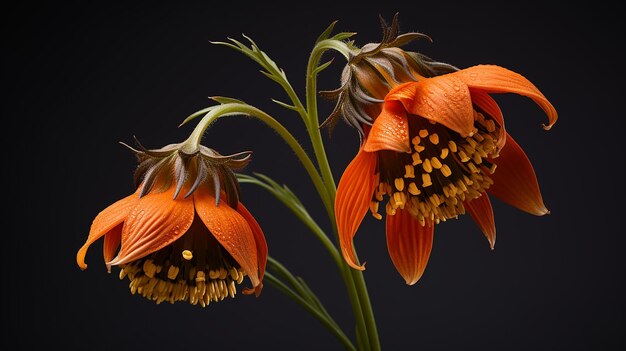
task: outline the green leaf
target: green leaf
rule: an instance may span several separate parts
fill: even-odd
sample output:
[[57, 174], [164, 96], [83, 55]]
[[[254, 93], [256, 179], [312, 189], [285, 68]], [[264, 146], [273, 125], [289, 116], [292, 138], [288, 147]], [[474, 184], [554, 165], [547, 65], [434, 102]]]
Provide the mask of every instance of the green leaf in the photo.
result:
[[297, 112], [298, 110], [295, 106], [291, 105], [288, 104], [280, 101], [279, 100], [271, 99], [273, 102], [287, 109], [292, 110]]
[[338, 21], [336, 20], [335, 20], [325, 29], [323, 33], [320, 34], [315, 43], [317, 43], [328, 38], [332, 32], [334, 28], [334, 27]]
[[237, 99], [228, 97], [218, 96], [213, 96], [209, 98], [221, 104], [236, 103], [244, 104], [246, 103], [241, 100]]
[[331, 39], [341, 41], [349, 38], [357, 34], [356, 32], [341, 32], [332, 37]]
[[180, 127], [184, 125], [190, 121], [196, 118], [201, 115], [204, 115], [208, 113], [212, 110], [218, 106], [210, 106], [208, 107], [197, 111], [185, 118], [185, 120], [178, 126]]
[[332, 59], [327, 62], [319, 66], [315, 69], [313, 70], [313, 74], [317, 75], [318, 74], [323, 70], [332, 64], [332, 63], [334, 59]]

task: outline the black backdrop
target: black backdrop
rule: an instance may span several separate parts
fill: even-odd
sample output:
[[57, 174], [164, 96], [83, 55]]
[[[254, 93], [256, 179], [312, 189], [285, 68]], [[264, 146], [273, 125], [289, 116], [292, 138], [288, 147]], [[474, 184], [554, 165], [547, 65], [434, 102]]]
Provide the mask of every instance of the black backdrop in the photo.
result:
[[[89, 269], [83, 272], [75, 265], [75, 253], [85, 240], [92, 218], [104, 207], [133, 191], [134, 157], [117, 143], [137, 137], [150, 148], [185, 139], [192, 127], [176, 128], [185, 116], [210, 104], [207, 95], [235, 96], [272, 113], [309, 147], [299, 117], [271, 103], [270, 98], [285, 99], [280, 89], [258, 72], [259, 66], [236, 52], [207, 42], [248, 34], [286, 71], [294, 87], [302, 95], [306, 61], [316, 36], [334, 19], [339, 30], [357, 31], [358, 45], [381, 38], [377, 16], [400, 12], [401, 29], [425, 32], [435, 40], [412, 43], [409, 48], [462, 68], [481, 63], [495, 63], [524, 74], [542, 90], [560, 112], [560, 120], [550, 133], [540, 129], [546, 117], [530, 99], [509, 95], [498, 96], [509, 129], [533, 161], [550, 215], [536, 218], [494, 200], [499, 241], [494, 252], [468, 217], [438, 225], [429, 267], [418, 285], [407, 287], [392, 266], [385, 247], [384, 224], [367, 217], [355, 241], [361, 257], [369, 261], [365, 273], [385, 349], [479, 349], [483, 350], [624, 349], [625, 335], [623, 232], [618, 225], [624, 205], [623, 109], [623, 55], [618, 11], [597, 3], [559, 7], [520, 2], [486, 4], [413, 1], [409, 3], [350, 4], [331, 2], [290, 7], [261, 3], [250, 6], [235, 2], [217, 7], [208, 2], [157, 4], [66, 3], [28, 4], [4, 9], [2, 59], [4, 93], [2, 106], [7, 204], [5, 216], [2, 304], [3, 347], [16, 340], [23, 347], [59, 346], [67, 350], [204, 349], [338, 349], [337, 343], [316, 321], [268, 284], [260, 298], [242, 296], [201, 309], [184, 303], [159, 306], [129, 293], [126, 283], [107, 273], [101, 259], [101, 243], [94, 244], [87, 258]], [[243, 199], [264, 228], [272, 255], [305, 278], [348, 332], [353, 330], [349, 305], [340, 278], [322, 247], [279, 202], [254, 186], [243, 185]], [[207, 132], [203, 143], [225, 153], [254, 149], [254, 160], [246, 171], [263, 173], [291, 186], [326, 230], [329, 226], [314, 190], [293, 154], [271, 130], [255, 120], [227, 117]], [[336, 180], [358, 148], [358, 134], [341, 123], [326, 145]], [[335, 88], [343, 61], [340, 57], [320, 78], [320, 89]], [[329, 113], [333, 103], [321, 101], [321, 116]]]

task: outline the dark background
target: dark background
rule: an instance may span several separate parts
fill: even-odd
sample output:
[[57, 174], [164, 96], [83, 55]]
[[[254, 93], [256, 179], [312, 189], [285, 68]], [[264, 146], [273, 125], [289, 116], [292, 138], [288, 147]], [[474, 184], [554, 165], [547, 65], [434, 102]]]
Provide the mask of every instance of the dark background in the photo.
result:
[[[4, 162], [7, 231], [3, 231], [2, 296], [3, 349], [16, 341], [20, 348], [58, 346], [66, 350], [209, 349], [339, 349], [337, 342], [319, 323], [268, 284], [260, 298], [242, 296], [203, 308], [182, 303], [158, 305], [129, 293], [126, 282], [106, 273], [98, 241], [86, 256], [89, 269], [83, 272], [75, 265], [75, 253], [83, 243], [96, 213], [133, 190], [134, 157], [117, 142], [131, 142], [134, 134], [149, 148], [184, 140], [193, 126], [176, 127], [189, 114], [212, 103], [206, 97], [216, 95], [237, 97], [272, 113], [311, 150], [298, 116], [273, 104], [269, 98], [287, 99], [278, 87], [259, 73], [257, 64], [229, 49], [207, 43], [248, 34], [286, 71], [294, 87], [302, 97], [306, 59], [317, 35], [333, 20], [339, 20], [338, 31], [356, 31], [358, 45], [380, 40], [379, 13], [389, 19], [398, 10], [402, 31], [423, 31], [435, 40], [411, 43], [408, 48], [462, 68], [489, 62], [520, 72], [536, 84], [560, 112], [559, 123], [548, 133], [539, 126], [548, 120], [530, 99], [511, 95], [498, 95], [508, 128], [532, 159], [550, 215], [536, 218], [494, 200], [498, 237], [496, 251], [490, 251], [486, 240], [467, 216], [438, 225], [429, 267], [418, 285], [406, 286], [388, 258], [383, 224], [367, 216], [355, 241], [360, 256], [368, 261], [366, 275], [384, 349], [454, 350], [459, 349], [502, 350], [614, 350], [625, 348], [624, 239], [621, 224], [624, 192], [624, 109], [622, 32], [625, 28], [617, 10], [597, 2], [560, 7], [528, 2], [458, 3], [414, 1], [371, 5], [316, 2], [296, 8], [263, 3], [250, 6], [235, 2], [217, 7], [207, 2], [180, 4], [43, 3], [4, 8], [2, 38]], [[264, 228], [272, 255], [305, 278], [350, 336], [353, 322], [345, 290], [332, 262], [316, 239], [276, 200], [254, 186], [243, 185], [243, 200]], [[254, 159], [247, 171], [265, 173], [294, 190], [325, 229], [330, 228], [318, 198], [296, 158], [275, 133], [257, 121], [238, 117], [219, 120], [206, 134], [203, 143], [224, 153], [254, 149]], [[358, 148], [358, 136], [342, 122], [326, 145], [336, 181]], [[339, 58], [320, 78], [320, 89], [336, 88], [343, 59]], [[330, 113], [332, 102], [320, 101], [320, 116]]]

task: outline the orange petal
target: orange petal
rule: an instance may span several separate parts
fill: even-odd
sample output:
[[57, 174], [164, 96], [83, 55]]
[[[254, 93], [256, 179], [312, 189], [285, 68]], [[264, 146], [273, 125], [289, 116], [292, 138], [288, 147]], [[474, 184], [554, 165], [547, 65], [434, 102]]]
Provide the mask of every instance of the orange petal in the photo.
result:
[[252, 229], [244, 217], [222, 200], [225, 197], [221, 196], [218, 206], [216, 200], [209, 187], [204, 186], [197, 189], [194, 193], [194, 201], [197, 214], [215, 238], [222, 246], [237, 262], [247, 274], [255, 290], [260, 285], [259, 272], [259, 264], [255, 239]]
[[187, 232], [193, 221], [194, 215], [194, 205], [192, 199], [179, 197], [174, 201], [173, 196], [176, 187], [172, 186], [168, 190], [158, 193], [152, 192], [142, 197], [129, 215], [122, 230], [121, 247], [120, 251], [115, 258], [107, 263], [107, 267], [114, 265], [124, 264], [138, 259], [157, 251], [175, 241]]
[[443, 125], [459, 133], [464, 137], [471, 135], [475, 132], [473, 110], [470, 94], [468, 87], [460, 78], [452, 74], [447, 74], [425, 79], [418, 82], [406, 83], [392, 90], [384, 100], [396, 100], [401, 101], [407, 112], [420, 116]]
[[138, 198], [138, 192], [116, 202], [105, 209], [98, 214], [92, 223], [89, 234], [85, 244], [78, 250], [76, 258], [77, 263], [81, 269], [86, 269], [87, 267], [84, 260], [88, 249], [91, 244], [104, 235], [112, 230], [124, 221], [132, 209], [136, 205]]
[[373, 193], [375, 188], [378, 184], [378, 175], [375, 175], [377, 159], [375, 153], [365, 152], [362, 147], [356, 156], [345, 170], [341, 178], [338, 186], [334, 205], [341, 249], [344, 258], [350, 266], [356, 269], [364, 270], [364, 265], [358, 265], [353, 248], [353, 238], [358, 228], [369, 208]]
[[474, 89], [470, 88], [471, 99], [473, 103], [490, 116], [500, 125], [500, 129], [496, 146], [498, 150], [502, 149], [506, 142], [506, 133], [504, 121], [502, 113], [497, 103], [489, 94], [482, 90], [478, 89]]
[[496, 231], [493, 210], [488, 195], [482, 192], [482, 196], [463, 203], [464, 207], [484, 234], [490, 244], [491, 249], [494, 249], [496, 238]]
[[544, 111], [547, 115], [549, 120], [549, 125], [544, 125], [544, 129], [550, 129], [553, 124], [557, 121], [558, 115], [554, 107], [547, 99], [528, 79], [517, 73], [496, 65], [479, 65], [458, 71], [452, 74], [457, 76], [471, 88], [478, 88], [490, 93], [514, 93], [528, 97], [535, 101]]
[[413, 285], [420, 279], [427, 265], [432, 247], [433, 241], [434, 226], [428, 222], [423, 227], [408, 211], [404, 210], [398, 209], [395, 215], [389, 215], [386, 219], [386, 233], [388, 250], [395, 267], [405, 280], [408, 285]]
[[[268, 252], [268, 248], [263, 231], [255, 219], [243, 204], [239, 202], [237, 211], [248, 223], [252, 231], [256, 245], [259, 270], [259, 278], [260, 282], [254, 291], [257, 297], [258, 297], [261, 292], [263, 285], [262, 281], [265, 273]], [[243, 293], [246, 293], [245, 289]]]
[[519, 209], [534, 215], [544, 215], [549, 213], [543, 202], [535, 173], [530, 161], [522, 149], [507, 132], [507, 141], [498, 158], [492, 160], [497, 166], [495, 173], [489, 177], [493, 178], [494, 184], [487, 190], [490, 194], [507, 203]]
[[388, 150], [400, 152], [411, 152], [409, 137], [409, 127], [405, 109], [400, 103], [393, 101], [389, 101], [384, 103], [383, 109], [374, 122], [371, 129], [364, 146], [364, 150], [368, 152], [373, 152], [381, 150]]
[[114, 257], [118, 249], [121, 242], [121, 237], [123, 225], [120, 222], [120, 224], [106, 234], [105, 234], [104, 238], [103, 247], [103, 251], [104, 261], [107, 262], [111, 261]]

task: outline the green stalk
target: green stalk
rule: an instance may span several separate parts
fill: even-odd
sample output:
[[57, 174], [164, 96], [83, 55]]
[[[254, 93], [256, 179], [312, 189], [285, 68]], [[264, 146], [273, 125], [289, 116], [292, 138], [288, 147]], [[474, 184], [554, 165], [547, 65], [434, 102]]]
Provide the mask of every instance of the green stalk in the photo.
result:
[[265, 280], [282, 292], [302, 307], [315, 318], [319, 321], [339, 340], [346, 350], [356, 351], [356, 349], [348, 337], [338, 328], [336, 323], [317, 309], [282, 282], [267, 271], [265, 274]]
[[[329, 199], [334, 204], [336, 192], [336, 186], [324, 147], [319, 127], [319, 121], [317, 109], [317, 78], [314, 71], [318, 65], [322, 55], [327, 49], [335, 49], [347, 57], [345, 43], [334, 40], [323, 40], [316, 45], [311, 54], [307, 68], [306, 100], [309, 117], [307, 127], [317, 161]], [[351, 268], [344, 263], [344, 270], [346, 277], [346, 283], [350, 282], [353, 288], [349, 290], [350, 298], [353, 304], [353, 308], [359, 307], [363, 320], [357, 320], [357, 328], [363, 331], [360, 336], [366, 335], [369, 342], [369, 346], [372, 351], [380, 351], [381, 348], [372, 306], [362, 272]], [[334, 211], [329, 215], [337, 243], [339, 240]], [[352, 295], [356, 292], [356, 296]]]
[[261, 110], [252, 106], [242, 103], [226, 103], [210, 110], [197, 125], [187, 140], [191, 152], [196, 150], [206, 129], [216, 120], [221, 117], [236, 115], [246, 115], [257, 118], [266, 124], [280, 135], [287, 144], [289, 145], [305, 168], [311, 179], [325, 206], [328, 208], [332, 203], [329, 198], [323, 182], [315, 166], [303, 148], [293, 136], [283, 125], [268, 114]]

